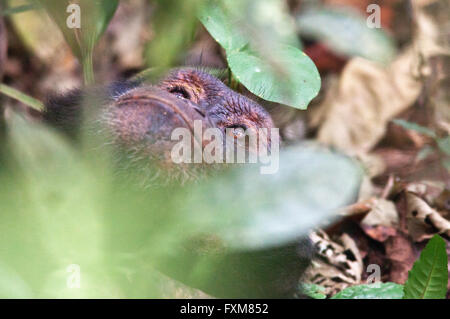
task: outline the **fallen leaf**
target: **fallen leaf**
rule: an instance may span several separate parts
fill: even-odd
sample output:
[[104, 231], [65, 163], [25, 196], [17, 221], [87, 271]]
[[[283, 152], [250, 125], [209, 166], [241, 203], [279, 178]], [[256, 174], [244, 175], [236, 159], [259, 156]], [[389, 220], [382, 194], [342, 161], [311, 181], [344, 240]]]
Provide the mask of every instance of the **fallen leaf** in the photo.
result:
[[386, 240], [385, 245], [386, 255], [391, 262], [390, 277], [390, 281], [397, 283], [402, 284], [407, 281], [408, 276], [408, 272], [412, 267], [415, 261], [418, 256], [418, 254], [412, 243], [405, 234], [399, 232], [397, 236], [391, 237]]
[[409, 233], [415, 242], [420, 242], [431, 237], [437, 233], [447, 239], [450, 238], [450, 221], [441, 216], [437, 211], [429, 206], [428, 203], [415, 194], [410, 192], [406, 192], [407, 204], [407, 224]]
[[357, 154], [366, 153], [381, 139], [385, 132], [387, 123], [395, 116], [407, 108], [416, 100], [420, 93], [422, 85], [411, 72], [414, 67], [417, 56], [414, 50], [410, 48], [394, 60], [391, 65], [385, 68], [373, 62], [360, 58], [354, 58], [346, 65], [339, 80], [332, 85], [324, 100], [316, 112], [312, 114], [311, 123], [315, 126], [319, 125], [318, 137], [319, 141], [346, 151], [351, 154]]

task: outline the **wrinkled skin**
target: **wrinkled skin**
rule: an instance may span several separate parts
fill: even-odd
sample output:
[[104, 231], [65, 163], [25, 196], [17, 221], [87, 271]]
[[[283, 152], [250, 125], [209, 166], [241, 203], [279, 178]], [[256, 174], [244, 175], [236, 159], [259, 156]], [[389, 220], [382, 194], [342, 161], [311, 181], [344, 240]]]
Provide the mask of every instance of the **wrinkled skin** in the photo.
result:
[[[212, 127], [220, 129], [223, 134], [239, 134], [238, 129], [274, 128], [271, 117], [259, 104], [231, 90], [219, 80], [211, 75], [195, 69], [187, 68], [174, 70], [156, 85], [150, 85], [130, 82], [116, 83], [105, 89], [95, 90], [87, 94], [77, 91], [49, 100], [43, 120], [73, 136], [81, 125], [81, 104], [99, 109], [98, 119], [91, 119], [94, 125], [100, 125], [109, 132], [113, 143], [144, 161], [155, 160], [168, 170], [173, 170], [169, 155], [174, 143], [170, 138], [173, 129], [182, 127], [193, 131], [193, 120], [200, 120], [204, 129]], [[155, 266], [170, 276], [216, 297], [239, 298], [292, 298], [297, 288], [299, 278], [309, 264], [312, 253], [311, 245], [307, 239], [301, 239], [286, 246], [256, 251], [218, 253], [201, 253], [195, 248], [185, 250], [181, 255], [170, 256]], [[192, 270], [200, 263], [207, 262], [211, 271], [209, 275], [196, 278], [192, 276]], [[183, 170], [192, 170], [192, 166], [186, 165]], [[193, 143], [205, 144], [200, 140], [194, 140]], [[184, 267], [178, 267], [181, 261]], [[90, 113], [84, 115], [89, 119]], [[270, 147], [270, 139], [267, 146]]]

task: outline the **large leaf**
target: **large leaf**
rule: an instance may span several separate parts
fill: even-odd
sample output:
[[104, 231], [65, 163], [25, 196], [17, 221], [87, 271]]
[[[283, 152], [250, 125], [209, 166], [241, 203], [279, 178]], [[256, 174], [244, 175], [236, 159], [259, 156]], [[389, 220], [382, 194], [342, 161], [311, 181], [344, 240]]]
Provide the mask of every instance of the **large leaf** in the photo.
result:
[[284, 10], [281, 2], [269, 0], [257, 1], [251, 0], [243, 1], [210, 1], [203, 9], [200, 15], [200, 20], [216, 41], [225, 49], [229, 66], [237, 79], [249, 90], [256, 95], [269, 101], [285, 104], [300, 109], [306, 109], [307, 105], [317, 94], [320, 88], [320, 76], [313, 62], [299, 50], [301, 46], [296, 36], [293, 24], [289, 23], [291, 18]]
[[210, 180], [192, 189], [183, 201], [182, 216], [189, 218], [199, 227], [207, 233], [215, 234], [225, 241], [227, 246], [237, 249], [254, 249], [271, 247], [284, 244], [303, 236], [312, 228], [323, 222], [336, 218], [336, 210], [354, 200], [360, 183], [361, 171], [359, 166], [347, 157], [319, 148], [301, 145], [284, 150], [280, 153], [279, 171], [274, 174], [262, 175], [257, 167], [245, 167], [232, 170], [225, 175]]
[[230, 16], [225, 13], [223, 9], [217, 4], [212, 4], [204, 6], [199, 16], [199, 19], [211, 35], [227, 52], [239, 50], [248, 44], [249, 41], [236, 26], [237, 22], [232, 20]]
[[330, 299], [402, 299], [403, 295], [403, 285], [398, 284], [394, 283], [376, 283], [374, 284], [360, 285], [348, 287], [335, 295]]
[[414, 264], [412, 269], [409, 273], [408, 279], [405, 284], [404, 289], [404, 299], [440, 299], [445, 298], [447, 291], [448, 275], [448, 271], [447, 267], [448, 263], [448, 257], [446, 251], [446, 243], [439, 235], [435, 235], [428, 243], [422, 252], [419, 258]]
[[329, 7], [317, 8], [312, 8], [300, 14], [297, 19], [298, 30], [301, 35], [318, 40], [325, 43], [337, 52], [349, 56], [360, 56], [372, 60], [386, 63], [394, 57], [396, 51], [394, 43], [391, 37], [386, 34], [382, 29], [368, 27], [365, 18], [357, 12], [350, 9]]
[[314, 64], [305, 54], [295, 47], [285, 46], [277, 51], [278, 63], [284, 67], [278, 70], [269, 64], [256, 54], [248, 50], [236, 51], [230, 52], [227, 56], [229, 65], [238, 80], [250, 91], [256, 95], [266, 100], [292, 106], [301, 109], [306, 109], [310, 101], [316, 96], [320, 89], [320, 76]]

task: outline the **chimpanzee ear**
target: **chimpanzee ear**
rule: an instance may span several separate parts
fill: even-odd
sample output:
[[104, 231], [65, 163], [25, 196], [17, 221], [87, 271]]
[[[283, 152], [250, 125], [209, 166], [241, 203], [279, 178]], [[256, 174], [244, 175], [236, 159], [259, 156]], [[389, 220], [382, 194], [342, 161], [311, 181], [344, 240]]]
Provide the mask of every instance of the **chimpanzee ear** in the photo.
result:
[[79, 89], [75, 89], [66, 93], [57, 95], [53, 95], [49, 97], [45, 105], [45, 109], [43, 115], [44, 122], [62, 131], [72, 137], [75, 137], [81, 125], [82, 117], [82, 108], [83, 92]]

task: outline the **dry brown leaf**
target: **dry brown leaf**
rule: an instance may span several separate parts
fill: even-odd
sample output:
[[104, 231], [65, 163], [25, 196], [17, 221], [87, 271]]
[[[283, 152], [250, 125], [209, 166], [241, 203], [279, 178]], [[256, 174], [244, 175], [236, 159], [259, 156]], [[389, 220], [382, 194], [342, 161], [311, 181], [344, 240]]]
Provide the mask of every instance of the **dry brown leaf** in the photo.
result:
[[431, 237], [437, 233], [447, 238], [450, 238], [450, 221], [441, 216], [436, 210], [432, 208], [422, 199], [414, 193], [408, 192], [406, 193], [407, 203], [407, 224], [409, 233], [415, 242], [420, 242]]
[[373, 239], [379, 242], [384, 242], [390, 237], [395, 236], [397, 235], [397, 231], [396, 229], [392, 227], [382, 226], [383, 225], [377, 226], [361, 225], [361, 227], [365, 233], [367, 235]]
[[[325, 99], [312, 114], [311, 125], [319, 127], [318, 136], [319, 141], [339, 148], [351, 154], [359, 154], [368, 152], [380, 139], [384, 135], [387, 123], [398, 114], [412, 105], [422, 91], [423, 83], [418, 79], [423, 79], [431, 74], [430, 58], [437, 55], [449, 55], [448, 39], [445, 33], [448, 29], [443, 25], [439, 25], [438, 12], [431, 13], [424, 8], [428, 3], [413, 2], [415, 21], [417, 26], [414, 40], [411, 46], [407, 48], [387, 68], [360, 58], [352, 59], [344, 69], [339, 80], [335, 81], [328, 92]], [[448, 8], [448, 1], [434, 1], [444, 8]]]
[[378, 199], [375, 204], [371, 210], [365, 217], [361, 222], [361, 227], [366, 234], [373, 239], [379, 242], [385, 242], [388, 238], [397, 234], [396, 228], [395, 228], [399, 220], [396, 208], [393, 202], [383, 199]]
[[418, 253], [410, 240], [407, 236], [401, 233], [397, 233], [399, 235], [388, 238], [385, 243], [386, 257], [391, 261], [390, 276], [390, 281], [392, 281], [400, 284], [404, 284], [408, 277], [408, 272], [412, 267], [415, 261], [418, 257]]
[[398, 223], [398, 216], [395, 204], [391, 201], [383, 199], [378, 199], [375, 205], [372, 209], [361, 222], [362, 225], [371, 226], [376, 226], [395, 227]]
[[387, 123], [396, 115], [410, 106], [419, 96], [422, 86], [416, 79], [411, 72], [415, 67], [417, 55], [413, 49], [409, 48], [402, 54], [388, 67], [383, 67], [373, 62], [360, 58], [353, 58], [344, 69], [340, 79], [332, 85], [317, 113], [313, 114], [312, 124], [317, 125], [321, 123], [318, 134], [318, 140], [323, 143], [334, 146], [351, 154], [367, 153], [380, 139], [384, 135]]

